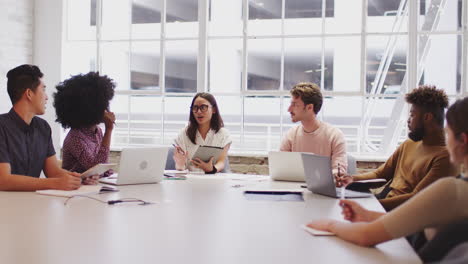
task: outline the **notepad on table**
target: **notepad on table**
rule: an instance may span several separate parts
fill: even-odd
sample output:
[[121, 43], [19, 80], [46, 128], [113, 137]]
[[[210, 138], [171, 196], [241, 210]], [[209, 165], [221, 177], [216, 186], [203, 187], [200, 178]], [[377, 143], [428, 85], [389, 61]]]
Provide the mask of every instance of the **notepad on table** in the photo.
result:
[[98, 194], [101, 190], [104, 187], [100, 185], [82, 185], [79, 189], [70, 191], [58, 190], [40, 190], [36, 191], [37, 194], [53, 196], [66, 197], [70, 197], [80, 195], [85, 195]]
[[303, 225], [299, 226], [307, 232], [315, 236], [335, 236], [335, 234], [331, 232], [325, 231], [314, 229], [305, 225]]

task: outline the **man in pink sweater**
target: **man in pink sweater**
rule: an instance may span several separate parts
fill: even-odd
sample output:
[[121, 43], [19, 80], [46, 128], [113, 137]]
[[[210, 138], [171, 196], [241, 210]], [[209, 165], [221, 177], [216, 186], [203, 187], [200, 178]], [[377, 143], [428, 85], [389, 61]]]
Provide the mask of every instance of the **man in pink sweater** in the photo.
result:
[[306, 152], [313, 153], [318, 155], [331, 157], [333, 173], [337, 174], [339, 165], [341, 172], [346, 172], [347, 166], [346, 145], [343, 133], [338, 129], [329, 124], [317, 119], [317, 115], [322, 107], [323, 99], [320, 89], [315, 83], [298, 83], [291, 90], [291, 102], [288, 111], [293, 122], [301, 122], [301, 124], [290, 129], [282, 141], [280, 151], [299, 152]]

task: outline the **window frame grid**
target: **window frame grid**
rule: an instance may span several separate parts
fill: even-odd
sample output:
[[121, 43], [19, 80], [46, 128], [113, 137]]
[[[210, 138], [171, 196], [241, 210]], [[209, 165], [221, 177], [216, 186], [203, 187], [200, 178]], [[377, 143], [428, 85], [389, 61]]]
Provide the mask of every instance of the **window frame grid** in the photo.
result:
[[[102, 44], [116, 42], [129, 42], [129, 61], [131, 61], [132, 41], [159, 41], [160, 45], [159, 80], [160, 91], [115, 90], [115, 95], [126, 95], [128, 102], [127, 128], [128, 144], [130, 141], [131, 97], [136, 95], [161, 96], [162, 101], [161, 126], [161, 143], [164, 142], [165, 128], [164, 124], [165, 118], [165, 97], [183, 97], [192, 96], [196, 93], [176, 93], [166, 92], [165, 78], [166, 68], [166, 41], [198, 40], [197, 73], [197, 92], [207, 91], [208, 55], [207, 47], [210, 40], [225, 39], [242, 39], [243, 44], [242, 59], [242, 78], [239, 92], [215, 92], [214, 95], [241, 96], [240, 131], [241, 146], [244, 142], [245, 122], [245, 98], [252, 96], [265, 95], [279, 97], [281, 110], [284, 109], [284, 98], [289, 96], [289, 91], [284, 88], [284, 58], [285, 50], [284, 43], [286, 39], [320, 37], [322, 41], [321, 64], [321, 87], [324, 87], [325, 40], [330, 37], [361, 37], [360, 87], [359, 91], [347, 92], [323, 91], [323, 96], [340, 97], [346, 97], [361, 96], [365, 98], [399, 98], [403, 94], [389, 95], [369, 94], [366, 90], [367, 58], [367, 37], [372, 36], [383, 36], [400, 35], [408, 37], [407, 65], [408, 78], [406, 79], [408, 91], [417, 86], [418, 57], [417, 59], [418, 40], [421, 35], [456, 35], [462, 37], [461, 51], [462, 55], [461, 66], [461, 89], [449, 97], [462, 98], [468, 95], [467, 79], [468, 73], [468, 59], [466, 55], [468, 51], [468, 0], [462, 0], [461, 28], [459, 30], [429, 31], [419, 31], [419, 5], [422, 0], [416, 1], [408, 0], [409, 10], [407, 24], [408, 32], [391, 32], [387, 33], [367, 32], [368, 8], [368, 0], [361, 0], [361, 33], [326, 33], [326, 0], [322, 0], [322, 28], [320, 34], [285, 34], [284, 28], [285, 16], [285, 0], [281, 1], [282, 8], [281, 15], [281, 35], [265, 35], [257, 36], [248, 34], [249, 10], [248, 0], [242, 0], [243, 29], [242, 35], [224, 36], [212, 36], [208, 35], [210, 0], [198, 0], [198, 37], [166, 37], [166, 26], [167, 0], [162, 0], [161, 29], [160, 38], [144, 39], [132, 38], [132, 22], [130, 13], [130, 30], [128, 39], [102, 40], [102, 28], [103, 0], [96, 0], [96, 70], [102, 70]], [[248, 66], [248, 41], [254, 39], [281, 39], [281, 67], [280, 84], [278, 90], [251, 91], [247, 90]], [[284, 124], [283, 115], [280, 113], [280, 137], [282, 137]], [[361, 152], [361, 135], [357, 134], [357, 151]], [[131, 13], [133, 0], [128, 0], [130, 8]], [[93, 40], [68, 40], [72, 42], [89, 41]], [[362, 103], [361, 114], [364, 110], [364, 103]], [[127, 74], [130, 74], [130, 65]]]

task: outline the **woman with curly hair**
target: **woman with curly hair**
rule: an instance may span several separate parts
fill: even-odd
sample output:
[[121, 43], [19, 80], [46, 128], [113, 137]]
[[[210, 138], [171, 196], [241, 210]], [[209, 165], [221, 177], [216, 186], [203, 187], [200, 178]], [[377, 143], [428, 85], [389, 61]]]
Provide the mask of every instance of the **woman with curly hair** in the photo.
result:
[[[61, 124], [63, 128], [71, 128], [64, 141], [62, 152], [63, 161], [62, 166], [65, 169], [81, 173], [97, 164], [107, 162], [110, 149], [111, 136], [114, 126], [115, 118], [114, 113], [108, 111], [109, 107], [109, 102], [113, 98], [115, 85], [112, 79], [101, 75], [97, 72], [88, 72], [90, 73], [76, 75], [64, 81], [56, 86], [57, 91], [54, 95], [54, 106], [56, 110], [57, 121]], [[105, 131], [104, 135], [98, 124], [105, 122]], [[90, 181], [95, 182], [97, 176], [84, 181]]]
[[[341, 199], [340, 204], [343, 209], [342, 213], [345, 219], [353, 223], [346, 223], [334, 220], [319, 220], [308, 224], [309, 227], [334, 233], [339, 237], [350, 242], [364, 246], [372, 246], [383, 242], [402, 237], [424, 230], [426, 238], [430, 241], [438, 235], [440, 230], [445, 230], [448, 226], [468, 218], [468, 177], [462, 173], [457, 177], [446, 177], [438, 180], [400, 206], [388, 213], [383, 213], [367, 210], [354, 201]], [[451, 163], [458, 166], [468, 167], [468, 123], [466, 118], [468, 114], [468, 97], [453, 104], [446, 113], [447, 124], [445, 129], [447, 141], [447, 149], [449, 153]], [[446, 239], [445, 244], [451, 244], [453, 237]], [[439, 254], [439, 259], [430, 259], [430, 261], [438, 261], [443, 254]], [[421, 256], [425, 262], [429, 259]]]
[[[175, 142], [177, 144], [173, 157], [176, 164], [176, 169], [181, 170], [188, 169], [192, 171], [202, 171], [208, 174], [212, 174], [224, 169], [228, 151], [232, 141], [229, 134], [228, 130], [224, 128], [224, 124], [220, 114], [218, 106], [214, 96], [208, 93], [197, 93], [194, 97], [191, 104], [190, 109], [189, 123], [187, 127], [181, 130]], [[225, 148], [224, 150], [214, 165], [213, 161], [213, 156], [207, 163], [197, 158], [193, 159], [194, 154], [199, 145], [206, 145]]]

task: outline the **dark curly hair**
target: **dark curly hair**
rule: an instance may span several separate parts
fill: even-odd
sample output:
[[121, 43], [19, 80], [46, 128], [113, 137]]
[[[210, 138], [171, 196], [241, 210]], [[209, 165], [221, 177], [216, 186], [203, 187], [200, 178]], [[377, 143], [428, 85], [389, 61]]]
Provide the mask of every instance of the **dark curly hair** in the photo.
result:
[[320, 88], [317, 84], [308, 82], [302, 82], [297, 84], [291, 89], [290, 94], [295, 97], [301, 99], [304, 103], [304, 105], [313, 104], [314, 108], [314, 114], [318, 114], [322, 106], [323, 102], [323, 97]]
[[431, 113], [439, 126], [443, 127], [444, 121], [444, 110], [448, 105], [448, 98], [446, 94], [442, 89], [438, 89], [432, 85], [422, 85], [408, 93], [405, 98], [408, 103], [418, 107], [426, 113]]
[[207, 100], [212, 106], [215, 111], [212, 116], [210, 123], [210, 128], [214, 130], [217, 133], [224, 125], [223, 121], [221, 117], [217, 103], [213, 95], [209, 93], [205, 93], [197, 93], [194, 97], [190, 106], [190, 111], [189, 124], [186, 133], [192, 143], [196, 145], [196, 133], [199, 126], [197, 121], [192, 110], [193, 105], [196, 99], [200, 97]]
[[7, 84], [7, 89], [12, 105], [19, 101], [24, 93], [28, 88], [35, 92], [40, 83], [40, 78], [42, 78], [43, 74], [39, 68], [34, 65], [25, 64], [17, 67], [8, 71], [7, 76], [8, 79]]
[[81, 74], [73, 76], [66, 80], [60, 83], [56, 86], [57, 92], [53, 93], [54, 100], [53, 104], [56, 110], [57, 122], [61, 124], [63, 128], [80, 128], [89, 127], [103, 122], [104, 111], [109, 109], [109, 101], [113, 98], [114, 94], [115, 83], [105, 75], [99, 75], [99, 72], [90, 72], [85, 75]]

